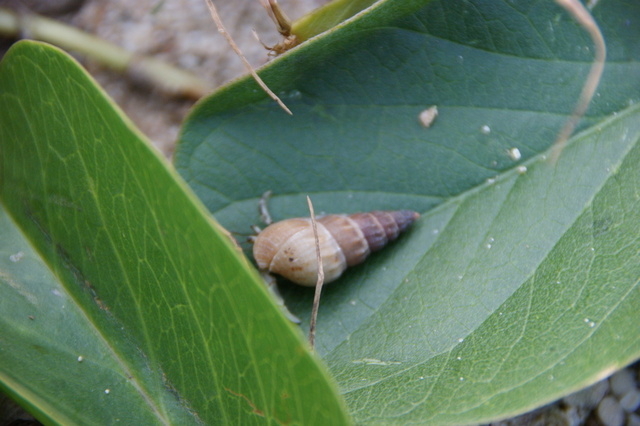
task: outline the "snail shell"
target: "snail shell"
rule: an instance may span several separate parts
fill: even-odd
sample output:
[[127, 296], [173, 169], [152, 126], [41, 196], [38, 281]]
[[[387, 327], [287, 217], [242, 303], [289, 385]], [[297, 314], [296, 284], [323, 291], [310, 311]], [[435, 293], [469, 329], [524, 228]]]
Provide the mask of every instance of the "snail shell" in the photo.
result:
[[[328, 215], [317, 219], [317, 229], [325, 280], [325, 284], [336, 280], [348, 266], [356, 265], [364, 261], [370, 253], [381, 249], [389, 242], [394, 240], [415, 221], [419, 218], [419, 213], [407, 210], [398, 211], [377, 211], [347, 215]], [[305, 286], [315, 286], [317, 279], [317, 258], [315, 240], [310, 218], [294, 218], [272, 224], [259, 233], [255, 240], [253, 250], [254, 257], [260, 270], [276, 273], [295, 283]]]

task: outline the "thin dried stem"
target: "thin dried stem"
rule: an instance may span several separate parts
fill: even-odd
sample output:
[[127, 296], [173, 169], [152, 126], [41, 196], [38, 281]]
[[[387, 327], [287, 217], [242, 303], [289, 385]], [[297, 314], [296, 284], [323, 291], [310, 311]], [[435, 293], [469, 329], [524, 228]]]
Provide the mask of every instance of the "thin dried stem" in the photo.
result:
[[314, 348], [317, 315], [319, 306], [321, 293], [324, 280], [324, 274], [317, 227], [313, 206], [309, 196], [307, 196], [307, 199], [315, 241], [317, 260], [318, 273], [311, 316], [310, 320], [309, 341], [311, 348]]
[[291, 33], [291, 21], [284, 12], [279, 6], [276, 0], [260, 0], [260, 2], [267, 12], [270, 17], [276, 25], [278, 31], [282, 36], [288, 37]]
[[606, 57], [606, 45], [602, 34], [597, 24], [585, 6], [577, 0], [556, 0], [557, 3], [573, 16], [573, 17], [589, 34], [594, 42], [595, 50], [595, 54], [594, 61], [575, 108], [558, 135], [551, 153], [550, 160], [555, 163], [564, 148], [568, 139], [575, 129], [578, 123], [585, 113], [590, 103], [597, 88], [604, 69]]
[[240, 58], [254, 79], [269, 96], [278, 103], [281, 108], [291, 115], [293, 114], [286, 105], [282, 101], [263, 81], [258, 75], [252, 66], [243, 54], [233, 39], [224, 26], [215, 6], [211, 0], [206, 0], [208, 6], [212, 17], [219, 31], [225, 38], [232, 48]]
[[34, 14], [25, 12], [21, 13], [4, 7], [0, 7], [0, 35], [4, 36], [30, 38], [47, 42], [64, 49], [76, 52], [99, 63], [104, 66], [120, 72], [125, 72], [134, 77], [136, 81], [145, 83], [152, 87], [158, 88], [170, 96], [187, 97], [193, 99], [199, 99], [213, 90], [210, 84], [188, 71], [173, 66], [156, 58], [139, 55], [100, 38], [58, 21]]

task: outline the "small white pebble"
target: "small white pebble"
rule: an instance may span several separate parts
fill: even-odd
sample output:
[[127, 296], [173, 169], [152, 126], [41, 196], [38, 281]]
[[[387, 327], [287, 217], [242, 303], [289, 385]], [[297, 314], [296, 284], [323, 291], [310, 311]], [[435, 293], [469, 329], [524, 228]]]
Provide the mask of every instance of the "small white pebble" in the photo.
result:
[[486, 135], [487, 133], [488, 135], [491, 131], [490, 127], [487, 125], [483, 125], [481, 128], [481, 132]]
[[428, 128], [430, 127], [438, 115], [437, 105], [426, 109], [420, 112], [419, 117], [418, 115], [419, 120], [423, 127]]
[[630, 369], [626, 368], [617, 372], [611, 376], [609, 380], [612, 393], [617, 396], [620, 397], [626, 394], [631, 390], [635, 389], [635, 381], [633, 372]]
[[611, 396], [607, 396], [598, 404], [597, 413], [598, 417], [603, 424], [607, 426], [622, 426], [624, 422], [624, 417], [625, 417], [623, 409], [615, 398]]
[[563, 401], [569, 405], [574, 406], [592, 408], [602, 399], [609, 389], [609, 380], [603, 380], [591, 386], [582, 390], [569, 395], [563, 398]]
[[522, 156], [520, 151], [518, 148], [514, 147], [512, 148], [511, 148], [507, 151], [509, 156], [513, 161], [517, 161], [521, 159]]
[[626, 412], [630, 413], [634, 412], [640, 408], [640, 391], [637, 389], [633, 389], [620, 398], [620, 405]]

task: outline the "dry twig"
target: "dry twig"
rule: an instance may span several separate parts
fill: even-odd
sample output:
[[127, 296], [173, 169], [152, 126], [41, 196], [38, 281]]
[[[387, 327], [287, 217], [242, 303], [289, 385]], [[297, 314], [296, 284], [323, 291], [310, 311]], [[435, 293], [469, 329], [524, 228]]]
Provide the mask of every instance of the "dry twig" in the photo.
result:
[[324, 281], [324, 274], [317, 227], [313, 206], [309, 196], [307, 196], [307, 200], [309, 208], [312, 226], [315, 240], [317, 259], [318, 274], [311, 316], [310, 320], [309, 341], [311, 348], [314, 348], [316, 326], [316, 322], [320, 299], [322, 288]]
[[206, 0], [208, 6], [212, 17], [219, 31], [225, 38], [232, 48], [240, 58], [254, 79], [269, 96], [278, 103], [281, 108], [291, 115], [293, 114], [286, 105], [282, 101], [264, 82], [258, 75], [252, 66], [243, 54], [233, 39], [224, 26], [215, 6], [211, 0]]
[[553, 147], [550, 158], [552, 162], [556, 162], [564, 147], [568, 139], [572, 134], [581, 118], [583, 117], [591, 101], [597, 88], [603, 72], [606, 58], [606, 45], [602, 34], [597, 24], [585, 6], [577, 0], [556, 0], [556, 2], [572, 15], [575, 20], [589, 33], [594, 43], [595, 49], [595, 54], [594, 61], [592, 65], [575, 108], [571, 115], [559, 133]]
[[48, 42], [61, 48], [79, 53], [119, 72], [127, 72], [138, 80], [159, 88], [165, 93], [175, 96], [181, 96], [198, 99], [213, 90], [209, 84], [190, 72], [176, 67], [152, 57], [142, 56], [126, 50], [114, 44], [76, 28], [55, 20], [30, 13], [21, 13], [0, 6], [0, 35], [28, 38]]

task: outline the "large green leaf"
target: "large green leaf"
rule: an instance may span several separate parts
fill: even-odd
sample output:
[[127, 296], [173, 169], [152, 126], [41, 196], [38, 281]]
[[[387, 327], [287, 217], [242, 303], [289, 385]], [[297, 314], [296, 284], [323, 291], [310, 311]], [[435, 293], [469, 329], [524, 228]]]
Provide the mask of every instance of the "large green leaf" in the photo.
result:
[[175, 174], [71, 58], [56, 49], [32, 42], [20, 42], [7, 53], [0, 68], [0, 193], [2, 201], [0, 246], [3, 256], [0, 265], [0, 385], [44, 420], [63, 423], [102, 424], [120, 421], [128, 424], [259, 423], [339, 424], [345, 422], [343, 405], [323, 370], [306, 349], [302, 335], [284, 319], [256, 275], [251, 273], [231, 242]]
[[110, 337], [105, 337], [35, 251], [3, 208], [0, 212], [0, 292], [0, 349], [0, 377], [3, 388], [7, 390], [40, 419], [63, 424], [95, 424], [106, 419], [128, 423], [149, 424], [172, 421], [187, 424], [194, 423], [194, 418], [161, 383], [134, 347], [125, 347], [127, 355], [122, 356]]
[[[580, 126], [584, 133], [573, 139], [558, 162], [551, 165], [545, 155], [575, 103], [593, 59], [592, 41], [555, 2], [505, 1], [395, 1], [381, 2], [337, 30], [314, 39], [272, 62], [260, 74], [295, 114], [288, 117], [247, 79], [231, 84], [200, 103], [185, 123], [176, 157], [177, 168], [215, 216], [228, 230], [243, 232], [258, 221], [257, 199], [264, 190], [273, 189], [272, 214], [276, 219], [306, 214], [305, 194], [312, 196], [317, 211], [348, 212], [374, 209], [411, 208], [423, 212], [423, 219], [406, 237], [325, 289], [318, 321], [318, 349], [333, 371], [357, 421], [458, 423], [483, 421], [521, 412], [588, 384], [640, 356], [640, 314], [637, 309], [640, 248], [637, 238], [638, 158], [640, 79], [640, 28], [632, 23], [640, 17], [640, 4], [614, 0], [598, 3], [593, 12], [609, 44], [608, 61], [596, 96]], [[306, 322], [311, 308], [312, 291], [283, 285], [289, 307]], [[430, 128], [421, 127], [417, 114], [435, 104], [441, 113]], [[523, 158], [508, 154], [517, 147]]]

